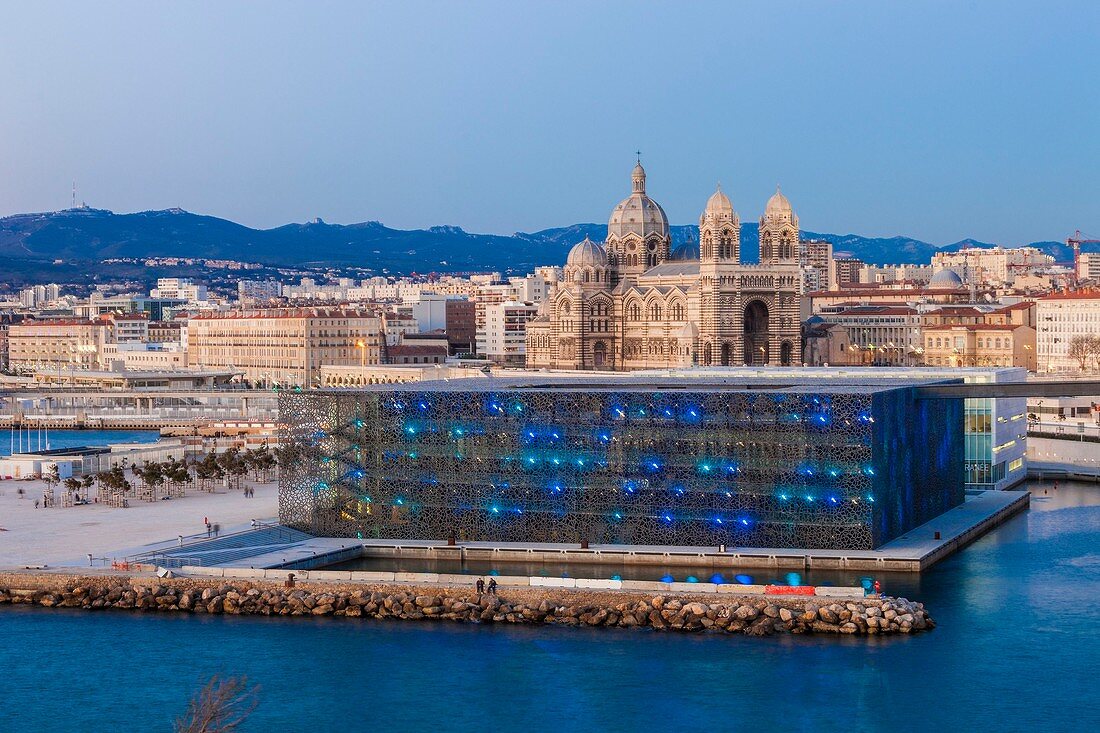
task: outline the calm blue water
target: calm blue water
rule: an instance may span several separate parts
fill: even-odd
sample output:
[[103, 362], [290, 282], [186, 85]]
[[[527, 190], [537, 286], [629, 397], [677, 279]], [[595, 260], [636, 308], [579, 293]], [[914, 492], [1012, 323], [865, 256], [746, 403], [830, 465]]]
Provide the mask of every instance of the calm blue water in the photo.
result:
[[[103, 446], [113, 443], [139, 443], [154, 442], [160, 438], [159, 431], [141, 430], [49, 430], [47, 438], [52, 449], [92, 446]], [[45, 431], [40, 434], [38, 430], [23, 430], [22, 435], [22, 448], [24, 452], [45, 449], [47, 436]], [[17, 453], [20, 449], [20, 436], [17, 429], [14, 434], [9, 430], [0, 430], [0, 456], [11, 455], [13, 446]]]
[[632, 631], [476, 626], [390, 622], [171, 616], [0, 608], [0, 645], [5, 663], [0, 682], [0, 730], [119, 730], [167, 730], [193, 690], [212, 674], [246, 674], [262, 685], [261, 703], [245, 731], [359, 729], [382, 724], [393, 730], [594, 731], [702, 730], [819, 731], [1072, 731], [1096, 729], [1100, 722], [1094, 679], [1100, 648], [1100, 487], [1066, 486], [1045, 498], [1040, 484], [1033, 508], [923, 576], [918, 591], [941, 626], [927, 635], [885, 639], [783, 637], [767, 639]]

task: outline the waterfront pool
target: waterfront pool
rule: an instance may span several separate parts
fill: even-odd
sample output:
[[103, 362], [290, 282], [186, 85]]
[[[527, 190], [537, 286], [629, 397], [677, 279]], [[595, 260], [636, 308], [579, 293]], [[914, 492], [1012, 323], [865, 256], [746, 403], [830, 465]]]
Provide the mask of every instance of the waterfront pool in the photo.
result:
[[929, 634], [894, 638], [747, 637], [622, 630], [512, 627], [402, 622], [188, 616], [0, 607], [0, 643], [6, 664], [0, 679], [0, 730], [168, 730], [193, 690], [213, 674], [246, 674], [261, 686], [261, 704], [243, 730], [256, 732], [328, 729], [551, 731], [555, 733], [666, 730], [859, 731], [1076, 731], [1096, 729], [1100, 714], [1094, 679], [1100, 647], [1100, 486], [1063, 484], [1057, 492], [1036, 483], [1033, 507], [924, 575], [918, 591], [940, 626]]
[[50, 449], [101, 446], [117, 443], [151, 443], [160, 439], [160, 431], [152, 430], [51, 430], [46, 430], [12, 430], [0, 431], [0, 456], [7, 456], [15, 452], [30, 452], [46, 448], [47, 439]]

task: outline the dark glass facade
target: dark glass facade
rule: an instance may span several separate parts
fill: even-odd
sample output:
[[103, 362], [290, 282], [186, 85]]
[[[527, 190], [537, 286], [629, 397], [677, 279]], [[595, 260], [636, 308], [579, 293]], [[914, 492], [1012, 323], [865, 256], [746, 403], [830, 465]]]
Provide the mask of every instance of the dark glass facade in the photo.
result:
[[280, 490], [280, 519], [286, 524], [324, 536], [447, 540], [655, 545], [873, 549], [963, 501], [963, 414], [960, 400], [914, 400], [912, 389], [823, 384], [758, 390], [692, 383], [686, 386], [623, 384], [467, 387], [459, 382], [388, 386], [364, 391], [286, 393], [279, 398], [284, 437], [301, 445], [305, 458], [285, 474]]

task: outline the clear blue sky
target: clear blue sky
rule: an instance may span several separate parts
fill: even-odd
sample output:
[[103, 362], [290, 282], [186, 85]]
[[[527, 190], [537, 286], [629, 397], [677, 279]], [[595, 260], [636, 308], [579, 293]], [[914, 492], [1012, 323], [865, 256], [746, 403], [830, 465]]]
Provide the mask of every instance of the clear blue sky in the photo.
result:
[[89, 204], [122, 212], [176, 206], [264, 227], [320, 216], [333, 223], [378, 220], [404, 229], [446, 223], [485, 232], [529, 231], [581, 221], [604, 221], [615, 202], [627, 193], [634, 149], [642, 149], [651, 192], [676, 224], [693, 222], [719, 178], [743, 219], [755, 219], [778, 181], [808, 230], [875, 235], [902, 233], [941, 244], [967, 236], [1007, 244], [1064, 237], [1076, 228], [1100, 235], [1100, 2], [761, 2], [241, 3], [219, 2], [10, 3], [0, 13], [0, 214], [65, 208], [73, 179]]

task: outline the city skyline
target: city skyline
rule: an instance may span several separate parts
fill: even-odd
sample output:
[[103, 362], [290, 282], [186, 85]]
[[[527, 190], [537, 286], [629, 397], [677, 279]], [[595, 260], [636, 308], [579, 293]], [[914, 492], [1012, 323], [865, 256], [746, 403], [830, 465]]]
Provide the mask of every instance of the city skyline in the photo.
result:
[[[44, 39], [18, 33], [0, 52], [9, 102], [22, 112], [0, 121], [0, 163], [15, 174], [0, 179], [0, 215], [67, 208], [75, 178], [78, 202], [125, 212], [177, 206], [262, 228], [319, 217], [341, 223], [377, 220], [404, 230], [452, 223], [474, 232], [509, 233], [596, 220], [617, 197], [619, 179], [639, 148], [672, 223], [691, 223], [718, 179], [738, 210], [758, 211], [778, 181], [799, 204], [813, 230], [888, 236], [900, 234], [943, 245], [967, 237], [1009, 246], [1100, 229], [1100, 186], [1086, 174], [1100, 158], [1100, 147], [1086, 127], [1098, 104], [1078, 91], [1088, 85], [1091, 5], [1068, 3], [1054, 8], [978, 3], [962, 8], [940, 3], [918, 9], [861, 5], [838, 8], [743, 6], [644, 7], [630, 14], [611, 4], [570, 12], [480, 4], [469, 8], [330, 5], [324, 14], [280, 4], [258, 14], [243, 6], [152, 9], [121, 3], [91, 12], [73, 3], [11, 12], [15, 24], [52, 29]], [[737, 43], [698, 43], [699, 28], [727, 24]], [[995, 7], [999, 24], [983, 23]]]

